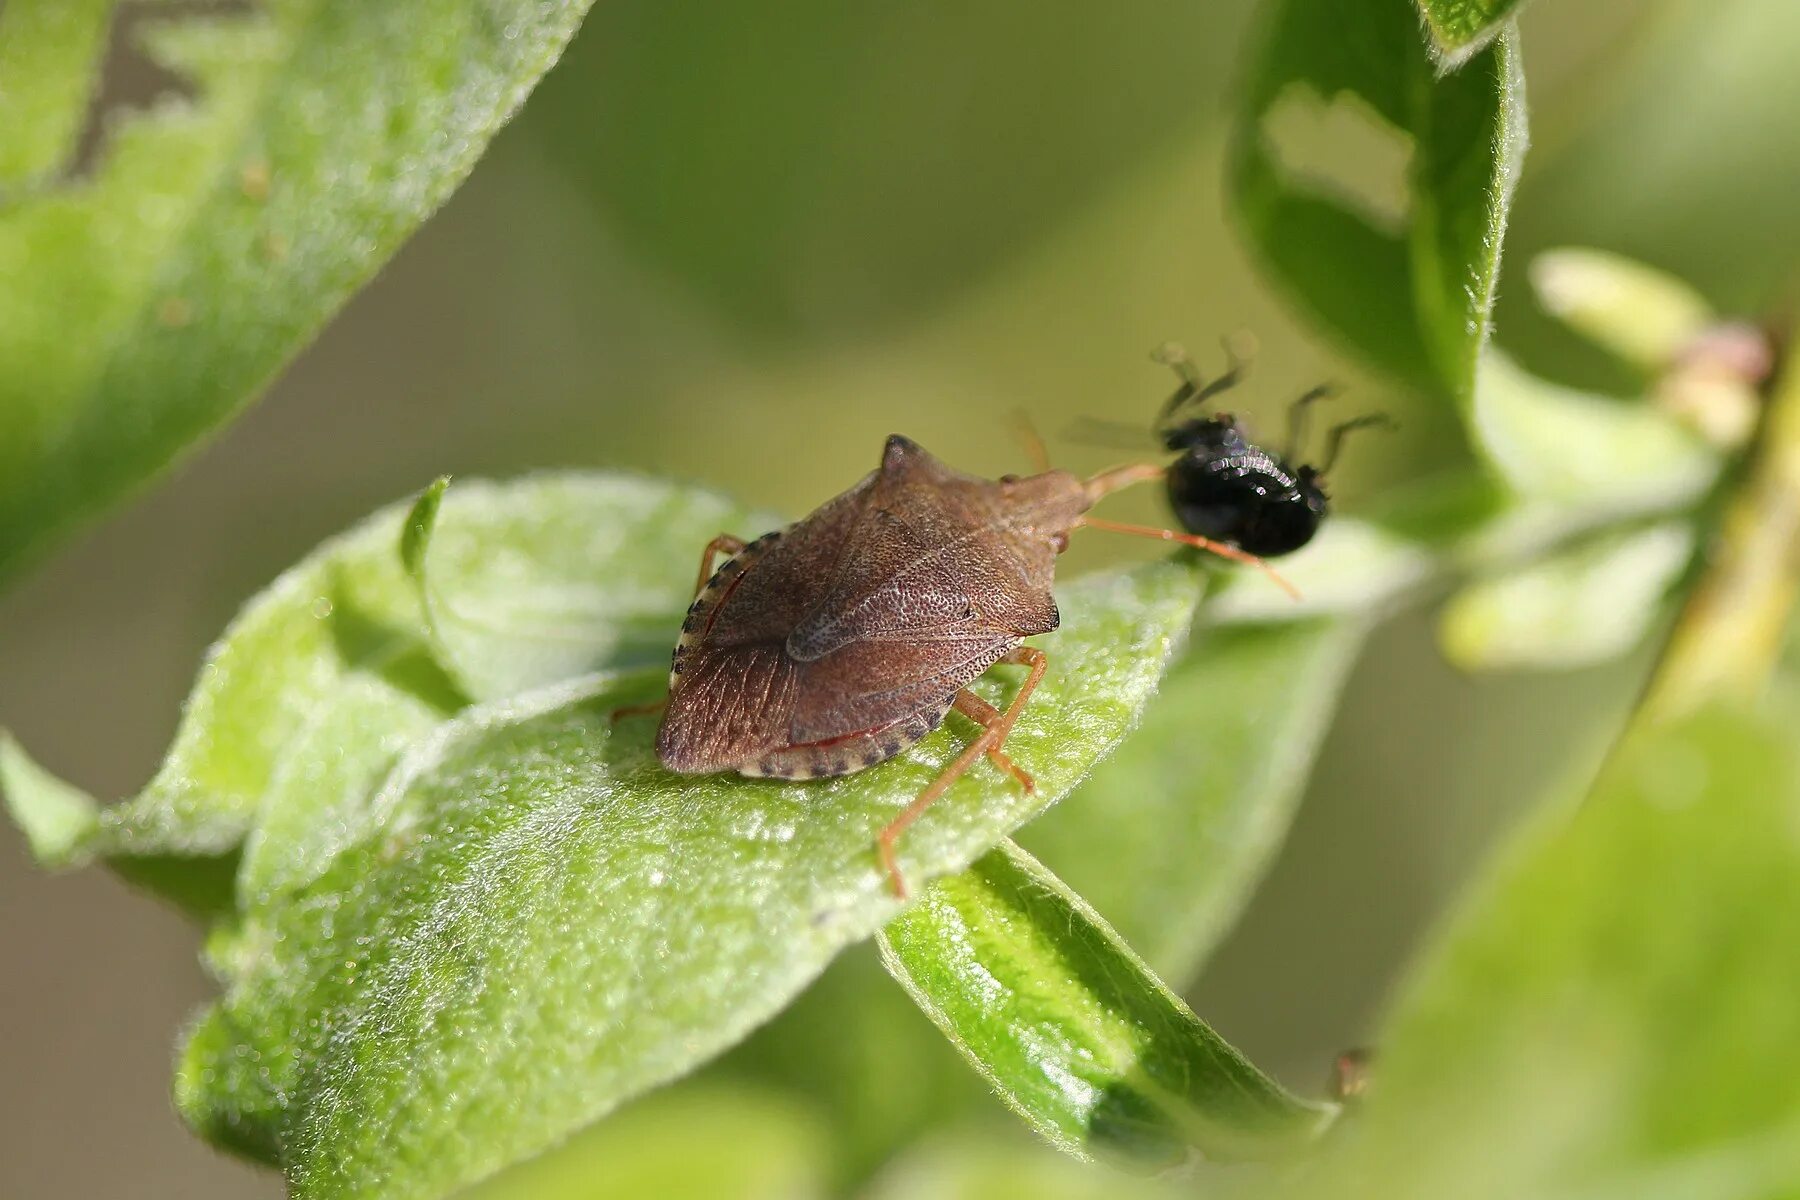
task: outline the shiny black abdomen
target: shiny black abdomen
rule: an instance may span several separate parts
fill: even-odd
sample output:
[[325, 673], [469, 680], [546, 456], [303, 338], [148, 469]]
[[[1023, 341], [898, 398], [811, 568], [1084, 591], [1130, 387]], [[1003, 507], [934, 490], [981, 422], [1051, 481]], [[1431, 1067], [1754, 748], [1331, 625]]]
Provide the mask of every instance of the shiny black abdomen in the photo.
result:
[[1196, 439], [1169, 468], [1167, 479], [1169, 501], [1179, 522], [1188, 532], [1231, 544], [1260, 557], [1273, 557], [1293, 552], [1311, 540], [1327, 511], [1327, 497], [1313, 472], [1306, 468], [1292, 473], [1282, 461], [1237, 436]]

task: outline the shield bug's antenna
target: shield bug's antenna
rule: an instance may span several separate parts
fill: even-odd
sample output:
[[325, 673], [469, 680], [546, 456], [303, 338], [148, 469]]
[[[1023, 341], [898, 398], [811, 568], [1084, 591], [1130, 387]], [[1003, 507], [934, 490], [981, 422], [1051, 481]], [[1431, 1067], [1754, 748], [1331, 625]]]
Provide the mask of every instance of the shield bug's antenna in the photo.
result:
[[1024, 450], [1038, 472], [1046, 472], [1052, 469], [1051, 462], [1045, 443], [1028, 411], [1022, 408], [1012, 409], [1011, 417], [1015, 432], [1022, 443]]
[[[1233, 561], [1257, 567], [1294, 600], [1303, 599], [1298, 589], [1261, 558], [1227, 543], [1198, 535], [1182, 533], [1157, 527], [1122, 523], [1093, 517], [1083, 514], [1075, 523], [1077, 527], [1085, 526], [1100, 530], [1173, 542], [1205, 551]], [[1113, 468], [1095, 475], [1085, 482], [1084, 487], [1092, 503], [1109, 494], [1135, 484], [1163, 479], [1166, 473], [1165, 468], [1152, 463], [1136, 463]]]

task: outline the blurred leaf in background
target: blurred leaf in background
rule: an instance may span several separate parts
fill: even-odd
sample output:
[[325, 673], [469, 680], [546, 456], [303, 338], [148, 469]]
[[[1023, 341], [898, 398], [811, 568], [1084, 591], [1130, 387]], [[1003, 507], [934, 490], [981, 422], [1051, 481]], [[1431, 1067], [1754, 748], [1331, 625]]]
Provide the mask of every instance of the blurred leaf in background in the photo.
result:
[[1339, 616], [1284, 623], [1203, 629], [1189, 653], [1173, 668], [1137, 731], [1067, 800], [1021, 833], [1020, 842], [1049, 863], [1160, 975], [1178, 984], [1192, 978], [1252, 894], [1283, 839], [1342, 687], [1363, 641], [1366, 618]]
[[[1419, 36], [1417, 10], [1404, 0], [1348, 5], [1331, 0], [1276, 0], [1266, 12], [1266, 31], [1247, 71], [1237, 128], [1230, 186], [1239, 227], [1273, 279], [1346, 348], [1416, 388], [1466, 401], [1473, 393], [1475, 365], [1487, 335], [1507, 215], [1527, 141], [1523, 70], [1515, 32], [1506, 33], [1454, 73], [1439, 77]], [[1297, 123], [1334, 149], [1353, 137], [1366, 148], [1360, 176], [1320, 178], [1316, 165], [1297, 159], [1307, 140], [1294, 134]]]
[[138, 486], [249, 401], [454, 189], [572, 35], [586, 2], [419, 0], [371, 5], [352, 0], [287, 0], [247, 10], [183, 11], [120, 21], [120, 41], [182, 81], [143, 111], [107, 114], [94, 163], [78, 158], [79, 138], [101, 68], [112, 4], [11, 0], [0, 15], [1, 130], [0, 173], [0, 578], [17, 570], [78, 522]]
[[[1546, 128], [1519, 194], [1511, 252], [1520, 263], [1563, 244], [1595, 247], [1652, 265], [1686, 282], [1725, 316], [1752, 317], [1792, 306], [1800, 280], [1800, 230], [1790, 202], [1800, 185], [1800, 76], [1791, 69], [1800, 41], [1800, 7], [1768, 0], [1668, 0], [1662, 3], [1621, 7], [1634, 16], [1608, 46], [1607, 67], [1572, 86], [1559, 123]], [[1531, 368], [1548, 376], [1592, 386], [1623, 388], [1631, 378], [1603, 362], [1535, 309], [1525, 288], [1504, 292], [1497, 319], [1506, 346]]]
[[927, 317], [1085, 210], [1134, 167], [1194, 133], [1212, 95], [1224, 85], [1241, 17], [1238, 5], [1071, 6], [1050, 15], [939, 0], [896, 6], [845, 5], [819, 0], [769, 4], [727, 0], [696, 10], [677, 5], [598, 6], [564, 69], [545, 85], [537, 128], [555, 165], [573, 179], [633, 255], [653, 262], [744, 332], [777, 344], [842, 339]]
[[1800, 765], [1792, 735], [1800, 714], [1786, 696], [1760, 709], [1712, 708], [1667, 727], [1639, 731], [1616, 756], [1578, 812], [1554, 805], [1506, 854], [1437, 940], [1383, 1038], [1377, 1085], [1360, 1136], [1321, 1168], [1328, 1194], [1379, 1197], [1675, 1197], [1751, 1198], [1789, 1195], [1800, 1172], [1800, 963]]

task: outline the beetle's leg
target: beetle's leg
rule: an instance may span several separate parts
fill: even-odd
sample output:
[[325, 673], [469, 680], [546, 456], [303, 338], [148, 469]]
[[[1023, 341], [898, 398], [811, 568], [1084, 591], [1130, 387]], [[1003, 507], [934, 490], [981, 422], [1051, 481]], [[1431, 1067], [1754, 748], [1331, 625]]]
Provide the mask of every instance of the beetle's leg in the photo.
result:
[[746, 543], [740, 539], [726, 534], [721, 534], [710, 541], [704, 549], [695, 588], [696, 597], [702, 592], [714, 573], [713, 564], [716, 556], [721, 553], [734, 556], [746, 549]]
[[[962, 712], [984, 725], [982, 732], [877, 836], [878, 856], [898, 898], [905, 899], [910, 895], [895, 858], [895, 847], [901, 834], [924, 813], [979, 756], [999, 753], [1028, 699], [1044, 675], [1048, 661], [1042, 652], [1030, 647], [1017, 647], [998, 662], [1029, 664], [1030, 672], [1004, 713], [999, 712], [964, 688], [953, 703]], [[1002, 753], [995, 763], [1026, 785], [1028, 792], [1036, 785]]]
[[1282, 455], [1290, 461], [1298, 461], [1301, 451], [1308, 418], [1312, 405], [1335, 394], [1335, 388], [1329, 384], [1323, 384], [1309, 390], [1290, 404], [1288, 412], [1286, 443]]

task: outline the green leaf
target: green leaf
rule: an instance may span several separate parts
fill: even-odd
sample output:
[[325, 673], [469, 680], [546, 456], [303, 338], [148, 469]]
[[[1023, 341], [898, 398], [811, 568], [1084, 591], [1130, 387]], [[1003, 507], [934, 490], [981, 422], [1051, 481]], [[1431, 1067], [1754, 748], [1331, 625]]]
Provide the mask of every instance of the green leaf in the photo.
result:
[[[330, 849], [300, 850], [297, 836], [326, 841], [351, 837], [350, 811], [361, 806], [358, 781], [379, 777], [402, 741], [461, 705], [456, 689], [433, 664], [423, 637], [416, 596], [398, 561], [401, 509], [393, 506], [323, 544], [249, 603], [207, 655], [171, 748], [151, 783], [133, 800], [104, 810], [80, 852], [114, 861], [142, 857], [213, 859], [237, 853], [261, 819], [279, 842], [283, 827], [294, 831], [278, 851], [250, 846], [250, 881], [255, 888], [305, 874]], [[284, 814], [267, 801], [279, 793], [306, 809]]]
[[781, 1092], [808, 1102], [828, 1130], [833, 1194], [854, 1194], [884, 1163], [929, 1132], [991, 1116], [1011, 1124], [985, 1086], [884, 970], [873, 943], [864, 943], [847, 949], [795, 1002], [694, 1080], [695, 1085], [717, 1078]]
[[[379, 790], [372, 826], [307, 884], [252, 914], [233, 936], [228, 992], [194, 1029], [178, 1070], [177, 1101], [190, 1122], [218, 1142], [284, 1164], [296, 1197], [437, 1196], [547, 1147], [641, 1091], [694, 1069], [780, 1010], [845, 946], [866, 937], [900, 908], [874, 860], [874, 835], [939, 772], [969, 735], [946, 727], [894, 761], [841, 779], [804, 782], [670, 776], [654, 760], [650, 719], [610, 720], [610, 711], [660, 691], [665, 672], [660, 668], [576, 680], [470, 708], [411, 746]], [[1068, 790], [1131, 726], [1192, 618], [1202, 579], [1192, 565], [1173, 562], [1092, 577], [1062, 591], [1063, 630], [1046, 643], [1051, 669], [1008, 744], [1039, 785], [1031, 796], [985, 765], [967, 774], [902, 840], [900, 866], [915, 883], [958, 870]], [[1002, 701], [1019, 673], [997, 672], [978, 687]], [[633, 552], [669, 553], [664, 538], [638, 537], [625, 543]], [[454, 528], [461, 486], [444, 498], [443, 531]]]
[[1753, 711], [1718, 707], [1676, 723], [1644, 729], [1623, 745], [1579, 810], [1552, 810], [1511, 850], [1438, 939], [1414, 974], [1387, 1034], [1360, 1138], [1339, 1160], [1321, 1164], [1330, 1195], [1382, 1197], [1771, 1197], [1791, 1194], [1800, 1128], [1800, 953], [1800, 757], [1793, 734], [1800, 711], [1784, 700]]
[[1324, 525], [1317, 536], [1301, 550], [1280, 560], [1275, 569], [1299, 592], [1298, 600], [1259, 570], [1233, 571], [1220, 585], [1217, 596], [1208, 604], [1209, 618], [1219, 622], [1260, 622], [1305, 620], [1317, 617], [1365, 614], [1390, 608], [1402, 595], [1426, 581], [1435, 566], [1426, 548], [1408, 537], [1399, 536], [1378, 525], [1348, 517], [1335, 517]]
[[1638, 645], [1663, 610], [1670, 590], [1690, 560], [1694, 544], [1693, 530], [1684, 523], [1664, 524], [1605, 535], [1511, 571], [1478, 580], [1453, 597], [1439, 621], [1439, 643], [1447, 659], [1465, 670], [1518, 669], [1569, 669], [1614, 659]]
[[1500, 352], [1491, 350], [1483, 358], [1470, 424], [1479, 450], [1519, 498], [1612, 520], [1692, 505], [1712, 485], [1720, 470], [1721, 456], [1671, 416], [1645, 404], [1622, 401], [1558, 385], [1529, 374]]
[[1282, 842], [1339, 696], [1364, 638], [1367, 620], [1339, 618], [1208, 629], [1170, 673], [1139, 728], [1067, 801], [1021, 832], [1019, 840], [1092, 905], [1161, 976], [1177, 982], [1190, 978], [1239, 914]]
[[[50, 183], [0, 206], [0, 577], [17, 570], [77, 523], [141, 484], [249, 401], [469, 172], [485, 145], [555, 60], [588, 5], [582, 0], [399, 0], [274, 0], [247, 10], [178, 12], [134, 25], [152, 62], [183, 77], [198, 95], [113, 119], [92, 175]], [[6, 8], [0, 185], [68, 167], [109, 8], [86, 1], [17, 0]]]
[[[378, 786], [403, 750], [463, 705], [469, 679], [489, 687], [510, 668], [515, 679], [544, 683], [601, 668], [667, 658], [690, 594], [698, 549], [724, 525], [759, 531], [769, 523], [708, 494], [634, 476], [545, 474], [507, 485], [467, 482], [448, 496], [435, 484], [408, 514], [392, 506], [323, 545], [252, 601], [208, 654], [165, 763], [138, 798], [108, 809], [64, 858], [104, 857], [117, 866], [130, 859], [214, 859], [245, 851], [237, 884], [240, 901], [253, 907], [306, 882], [385, 818]], [[429, 547], [433, 579], [449, 590], [455, 611], [480, 613], [483, 622], [426, 628], [410, 566], [422, 568]], [[434, 655], [447, 647], [463, 686], [447, 677]], [[443, 500], [441, 536], [429, 538]], [[157, 878], [137, 880], [161, 891]]]
[[[1507, 211], [1527, 139], [1523, 84], [1516, 35], [1509, 29], [1457, 74], [1439, 78], [1419, 36], [1417, 12], [1406, 0], [1346, 4], [1333, 0], [1277, 0], [1264, 41], [1249, 69], [1239, 107], [1230, 188], [1236, 216], [1268, 272], [1313, 319], [1371, 362], [1415, 386], [1465, 400], [1473, 390], [1476, 361], [1486, 341]], [[1346, 104], [1363, 124], [1374, 122], [1411, 140], [1404, 176], [1404, 211], [1394, 218], [1371, 212], [1335, 180], [1314, 178], [1286, 162], [1271, 120], [1284, 105]]]
[[1298, 1101], [1260, 1072], [1196, 1017], [1077, 895], [1009, 841], [960, 874], [939, 881], [909, 910], [884, 928], [880, 942], [888, 969], [1009, 1105], [1048, 1141], [1068, 1153], [1143, 1166], [1172, 1167], [1196, 1151], [1207, 1158], [1237, 1160], [1281, 1153], [1316, 1138], [1331, 1122], [1335, 1108]]
[[1455, 69], [1499, 35], [1520, 0], [1416, 0], [1432, 39], [1433, 47], [1440, 67], [1447, 70]]
[[1602, 250], [1580, 247], [1567, 247], [1543, 252], [1531, 260], [1528, 273], [1542, 308], [1632, 365], [1646, 371], [1663, 371], [1718, 317], [1704, 298], [1684, 281], [1641, 262]]
[[[706, 544], [722, 532], [752, 537], [788, 523], [776, 516], [754, 513], [710, 492], [626, 474], [564, 477], [529, 489], [488, 488], [465, 499], [458, 487], [453, 518], [437, 523], [438, 507], [448, 480], [440, 480], [421, 496], [406, 524], [402, 556], [420, 586], [436, 655], [473, 700], [496, 699], [607, 667], [667, 664], [678, 626], [695, 592], [694, 573]], [[653, 552], [641, 544], [648, 539], [659, 543]]]
[[0, 203], [13, 199], [18, 189], [30, 187], [59, 168], [76, 144], [89, 99], [98, 79], [99, 56], [104, 49], [113, 0], [10, 0], [0, 19], [0, 128]]
[[867, 1193], [867, 1200], [1191, 1200], [1193, 1193], [1174, 1180], [1130, 1177], [1114, 1170], [1052, 1154], [1042, 1149], [964, 1135], [937, 1140], [898, 1160]]
[[[1063, 5], [1052, 20], [1032, 21], [1024, 54], [1019, 9], [949, 0], [916, 0], [900, 5], [787, 0], [777, 21], [758, 0], [712, 0], [702, 21], [677, 6], [596, 5], [566, 62], [536, 95], [524, 134], [619, 243], [742, 338], [813, 352], [823, 343], [853, 346], [934, 323], [1059, 237], [1210, 124], [1240, 36], [1241, 5], [1161, 4], [1124, 18], [1107, 6]], [[921, 203], [928, 196], [956, 196], [953, 204]]]

